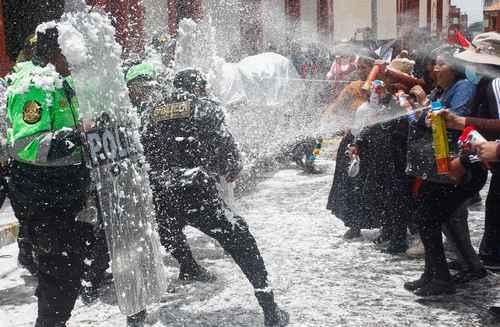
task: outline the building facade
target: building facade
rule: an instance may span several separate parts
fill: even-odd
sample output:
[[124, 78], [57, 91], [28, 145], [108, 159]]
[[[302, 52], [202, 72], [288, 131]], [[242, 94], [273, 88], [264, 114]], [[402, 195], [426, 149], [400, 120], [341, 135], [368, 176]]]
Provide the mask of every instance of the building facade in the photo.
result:
[[[445, 38], [449, 31], [449, 27], [455, 18], [451, 0], [266, 0], [86, 0], [90, 5], [99, 6], [113, 16], [119, 42], [123, 45], [125, 54], [132, 52], [141, 52], [147, 42], [157, 33], [168, 33], [175, 36], [178, 22], [184, 18], [191, 18], [195, 20], [210, 19], [215, 29], [219, 55], [228, 57], [235, 50], [249, 55], [266, 50], [281, 49], [294, 40], [304, 44], [319, 42], [327, 46], [359, 36], [382, 40], [401, 38], [419, 29], [426, 31], [432, 36]], [[2, 43], [5, 39], [3, 13], [0, 11], [0, 68], [3, 75], [9, 68], [9, 61]], [[3, 6], [4, 0], [0, 0], [0, 10]]]
[[484, 14], [484, 28], [485, 32], [496, 32], [500, 33], [500, 2], [497, 2], [485, 7]]
[[483, 0], [484, 4], [484, 8], [486, 8], [494, 4], [500, 3], [500, 0]]

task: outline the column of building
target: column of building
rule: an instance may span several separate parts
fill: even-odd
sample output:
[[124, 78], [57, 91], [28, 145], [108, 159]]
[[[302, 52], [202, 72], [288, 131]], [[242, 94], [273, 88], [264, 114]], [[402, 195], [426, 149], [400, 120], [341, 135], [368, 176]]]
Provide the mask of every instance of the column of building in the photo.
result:
[[3, 4], [3, 0], [0, 0], [0, 77], [2, 77], [6, 75], [9, 71], [11, 67], [12, 63], [11, 63], [6, 49], [5, 28], [4, 15], [3, 8], [4, 8]]
[[334, 31], [333, 18], [333, 2], [330, 0], [317, 0], [317, 27], [320, 37], [324, 41], [330, 41], [332, 35]]

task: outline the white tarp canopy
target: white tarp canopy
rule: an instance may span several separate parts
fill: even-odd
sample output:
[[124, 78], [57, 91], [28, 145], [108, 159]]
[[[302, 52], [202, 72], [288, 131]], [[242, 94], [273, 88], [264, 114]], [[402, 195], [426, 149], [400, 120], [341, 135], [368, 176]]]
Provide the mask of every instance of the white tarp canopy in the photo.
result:
[[217, 95], [222, 102], [227, 105], [233, 105], [243, 103], [252, 105], [273, 106], [282, 106], [301, 93], [305, 87], [303, 82], [295, 69], [289, 60], [285, 57], [275, 53], [268, 52], [245, 58], [237, 63], [224, 63], [219, 67], [216, 68], [216, 74], [215, 85], [212, 85]]

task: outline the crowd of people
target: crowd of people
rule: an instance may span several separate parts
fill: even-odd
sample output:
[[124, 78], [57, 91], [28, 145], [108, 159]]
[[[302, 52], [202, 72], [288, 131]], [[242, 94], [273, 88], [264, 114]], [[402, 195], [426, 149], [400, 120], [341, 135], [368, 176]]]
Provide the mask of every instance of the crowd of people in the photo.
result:
[[[424, 270], [419, 280], [405, 282], [403, 287], [421, 297], [455, 293], [456, 286], [486, 277], [488, 269], [496, 271], [500, 268], [500, 246], [498, 217], [498, 163], [500, 156], [498, 141], [500, 98], [500, 34], [491, 32], [478, 35], [469, 46], [444, 44], [431, 51], [423, 58], [412, 58], [411, 51], [402, 51], [389, 63], [383, 62], [375, 53], [350, 59], [360, 77], [343, 88], [323, 115], [325, 120], [342, 120], [346, 129], [337, 154], [334, 180], [327, 208], [349, 228], [343, 237], [350, 239], [360, 237], [362, 229], [381, 228], [380, 236], [374, 241], [385, 245], [383, 252], [423, 257], [425, 262]], [[485, 229], [478, 254], [472, 246], [467, 222], [468, 207], [481, 201], [479, 193], [486, 183], [491, 174], [485, 212]], [[443, 172], [437, 170], [432, 121], [443, 118], [447, 128], [448, 156], [448, 170]], [[486, 138], [468, 147], [463, 132], [473, 129]], [[447, 260], [443, 243], [443, 232], [455, 255], [456, 260]], [[407, 238], [411, 235], [418, 238], [413, 247], [409, 246]], [[498, 316], [498, 308], [492, 307], [490, 311]]]

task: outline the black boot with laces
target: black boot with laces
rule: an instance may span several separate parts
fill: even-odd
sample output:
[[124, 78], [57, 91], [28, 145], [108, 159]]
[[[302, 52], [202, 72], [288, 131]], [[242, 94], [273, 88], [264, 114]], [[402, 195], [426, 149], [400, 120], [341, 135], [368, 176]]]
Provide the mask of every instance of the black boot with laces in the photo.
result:
[[275, 303], [274, 299], [274, 295], [272, 291], [268, 292], [262, 292], [254, 292], [259, 303], [263, 310], [264, 314], [264, 322], [266, 327], [283, 327], [288, 325], [289, 321], [289, 314], [285, 311], [279, 308], [279, 306]]

